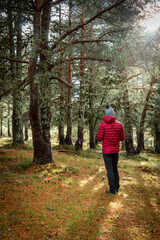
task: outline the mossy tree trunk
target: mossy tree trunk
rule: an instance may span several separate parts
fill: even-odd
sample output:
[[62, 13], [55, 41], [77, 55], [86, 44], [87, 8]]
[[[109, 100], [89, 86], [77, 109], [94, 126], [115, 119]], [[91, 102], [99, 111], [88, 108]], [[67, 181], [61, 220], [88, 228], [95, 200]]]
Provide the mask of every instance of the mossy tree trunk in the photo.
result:
[[[35, 11], [34, 14], [34, 36], [33, 53], [31, 58], [30, 59], [28, 73], [29, 80], [30, 86], [30, 108], [29, 113], [32, 131], [33, 144], [34, 148], [34, 157], [33, 161], [37, 164], [45, 164], [49, 163], [53, 161], [50, 144], [50, 135], [48, 131], [50, 129], [50, 125], [48, 126], [47, 127], [46, 124], [48, 122], [44, 121], [45, 122], [41, 125], [39, 113], [40, 111], [42, 115], [42, 110], [44, 105], [41, 105], [41, 110], [40, 109], [39, 106], [39, 95], [38, 86], [39, 80], [36, 75], [37, 73], [37, 65], [40, 48], [41, 38], [41, 12], [39, 11]], [[47, 109], [44, 113], [46, 118], [46, 116], [48, 116], [50, 120], [50, 114], [47, 110], [51, 108], [49, 103], [46, 107]], [[43, 5], [41, 0], [37, 0], [36, 3], [36, 9], [41, 9], [39, 8]], [[44, 6], [48, 9], [47, 2], [49, 3], [50, 2], [46, 0], [46, 4]], [[43, 130], [44, 126], [47, 128]]]
[[40, 62], [39, 64], [40, 66], [38, 75], [39, 79], [39, 92], [40, 98], [39, 96], [40, 109], [40, 113], [41, 131], [42, 137], [48, 149], [48, 159], [49, 163], [51, 161], [52, 163], [52, 154], [50, 136], [50, 132], [51, 112], [51, 78], [50, 73], [48, 67], [50, 63], [51, 57], [48, 46], [48, 40], [51, 12], [51, 1], [45, 0], [45, 1], [41, 3], [44, 3], [43, 12], [42, 10], [41, 19], [41, 41], [40, 58]]

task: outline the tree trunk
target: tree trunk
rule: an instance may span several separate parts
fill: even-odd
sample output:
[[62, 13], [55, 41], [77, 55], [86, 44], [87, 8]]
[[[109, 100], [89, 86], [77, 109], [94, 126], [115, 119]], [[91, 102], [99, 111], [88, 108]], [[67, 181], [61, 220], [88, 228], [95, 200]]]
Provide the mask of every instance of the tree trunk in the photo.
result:
[[11, 137], [10, 124], [10, 102], [8, 100], [8, 117], [7, 121], [8, 129], [8, 137]]
[[155, 151], [156, 153], [160, 153], [160, 86], [157, 92], [157, 97], [155, 105]]
[[89, 132], [90, 136], [89, 140], [90, 146], [91, 149], [95, 149], [96, 148], [95, 135], [95, 129], [93, 125], [90, 125]]
[[[139, 137], [140, 133], [139, 128], [136, 129], [137, 141], [137, 145], [138, 147]], [[145, 149], [144, 142], [144, 132], [143, 135], [142, 141], [143, 141], [142, 147], [143, 151]]]
[[25, 141], [28, 141], [28, 129], [25, 125]]
[[10, 126], [10, 120], [9, 118], [7, 123], [8, 127], [8, 137], [11, 137]]
[[[52, 162], [53, 162], [51, 151], [50, 147], [47, 141], [44, 140], [42, 136], [40, 120], [39, 113], [39, 100], [38, 89], [38, 85], [35, 81], [35, 77], [37, 69], [37, 64], [39, 48], [41, 36], [40, 31], [41, 18], [41, 14], [39, 11], [35, 11], [34, 14], [34, 41], [32, 57], [30, 58], [29, 65], [28, 74], [30, 86], [30, 106], [29, 113], [31, 125], [33, 142], [34, 150], [34, 156], [33, 161], [37, 164], [46, 164]], [[36, 5], [37, 10], [42, 4], [41, 0], [37, 0]]]
[[[77, 140], [75, 146], [75, 150], [83, 150], [83, 138], [84, 120], [84, 80], [85, 70], [84, 59], [84, 55], [85, 57], [83, 44], [82, 42], [81, 53], [81, 57], [82, 59], [80, 61], [80, 88], [79, 105], [78, 122], [78, 135]], [[81, 24], [85, 23], [84, 22], [84, 7], [82, 6]], [[84, 28], [82, 28], [81, 35], [81, 39], [84, 40]]]
[[[64, 88], [64, 84], [62, 82], [61, 87], [61, 91], [60, 102], [59, 119], [59, 128], [58, 126], [59, 132], [59, 145], [63, 145], [65, 144], [64, 133], [64, 114], [65, 110], [64, 105], [64, 96], [65, 92]], [[59, 30], [59, 34], [61, 38], [62, 33], [61, 35], [61, 6], [59, 3], [59, 26], [60, 24]], [[60, 76], [63, 80], [64, 79], [64, 75], [63, 73], [64, 71], [63, 66], [63, 62], [61, 62], [60, 65]], [[64, 59], [63, 58], [63, 51], [64, 50], [60, 49], [60, 60]]]
[[0, 131], [0, 135], [2, 138], [3, 134], [3, 118], [1, 116], [0, 123], [0, 128], [1, 126]]
[[13, 142], [18, 143], [24, 144], [22, 143], [24, 143], [23, 138], [23, 134], [22, 117], [22, 101], [21, 94], [19, 90], [14, 90], [13, 95], [13, 105], [12, 122], [12, 130], [13, 138]]
[[155, 151], [156, 153], [160, 153], [160, 123], [157, 119], [155, 122]]
[[51, 1], [46, 0], [44, 1], [45, 5], [43, 7], [43, 11], [41, 15], [41, 39], [40, 60], [40, 64], [39, 62], [40, 67], [39, 88], [39, 92], [40, 98], [39, 96], [40, 102], [39, 100], [40, 106], [40, 112], [41, 132], [43, 140], [47, 146], [49, 157], [48, 155], [49, 160], [47, 161], [52, 161], [52, 153], [50, 137], [50, 132], [51, 112], [51, 80], [50, 73], [48, 67], [50, 63], [50, 58], [48, 44], [48, 38], [50, 22], [51, 8]]
[[90, 71], [89, 86], [89, 141], [90, 147], [91, 149], [95, 149], [96, 148], [95, 135], [95, 125], [97, 125], [93, 123], [95, 122], [94, 119], [93, 100], [94, 102], [92, 94], [93, 92], [93, 69], [94, 68], [90, 67]]
[[98, 145], [98, 142], [97, 135], [96, 133], [95, 140], [95, 144]]
[[[21, 63], [19, 63], [15, 64], [15, 63], [11, 61], [11, 76], [13, 87], [13, 104], [12, 123], [13, 142], [23, 144], [23, 135], [22, 116], [22, 105], [21, 92], [17, 86], [21, 79], [22, 74], [21, 73], [21, 67], [22, 69]], [[13, 22], [12, 9], [10, 8], [11, 4], [11, 0], [8, 0], [8, 17], [9, 35], [10, 55], [11, 58], [15, 58], [15, 51], [14, 37]], [[21, 59], [22, 45], [22, 32], [21, 19], [22, 21], [21, 13], [19, 12], [17, 17], [17, 21], [16, 25], [17, 29], [17, 54], [16, 58]]]
[[0, 135], [2, 138], [3, 132], [3, 103], [1, 103], [0, 106]]
[[156, 80], [153, 76], [152, 79], [150, 83], [150, 87], [146, 97], [144, 106], [141, 117], [139, 132], [139, 139], [138, 144], [136, 149], [136, 153], [139, 154], [143, 146], [144, 140], [144, 129], [145, 119], [148, 108], [148, 104], [152, 90], [153, 84], [154, 84]]
[[132, 154], [134, 154], [135, 151], [133, 143], [133, 134], [131, 118], [130, 113], [130, 107], [128, 95], [128, 90], [126, 85], [123, 86], [125, 86], [124, 89], [124, 96], [123, 94], [124, 102], [124, 120], [125, 136], [125, 144], [127, 153]]
[[[72, 103], [71, 99], [72, 95], [72, 89], [70, 88], [68, 88], [68, 96], [67, 113], [67, 131], [66, 135], [65, 142], [67, 145], [72, 145]], [[69, 54], [68, 63], [68, 81], [71, 85], [72, 83], [72, 63], [71, 61], [72, 55], [71, 51]], [[72, 9], [72, 0], [69, 0], [69, 26], [71, 29], [71, 25]], [[69, 43], [70, 43], [72, 39], [71, 35], [69, 35]]]

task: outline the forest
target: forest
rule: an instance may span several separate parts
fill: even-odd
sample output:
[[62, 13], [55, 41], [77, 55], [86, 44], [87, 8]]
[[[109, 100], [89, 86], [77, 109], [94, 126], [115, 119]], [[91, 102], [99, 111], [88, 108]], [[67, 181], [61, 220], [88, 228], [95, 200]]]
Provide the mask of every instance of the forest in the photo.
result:
[[[160, 131], [160, 32], [160, 25], [151, 29], [147, 29], [147, 21], [160, 12], [160, 4], [158, 0], [21, 0], [0, 0], [0, 130], [0, 179], [2, 183], [0, 193], [0, 239], [26, 239], [94, 240], [114, 239], [127, 240], [133, 239], [138, 240], [158, 239], [160, 232], [158, 224], [159, 220], [159, 215]], [[110, 105], [114, 110], [117, 121], [123, 123], [125, 134], [125, 139], [120, 146], [119, 162], [121, 189], [118, 195], [106, 197], [104, 190], [107, 184], [106, 173], [101, 152], [102, 146], [97, 139], [97, 132], [105, 114], [106, 103]]]

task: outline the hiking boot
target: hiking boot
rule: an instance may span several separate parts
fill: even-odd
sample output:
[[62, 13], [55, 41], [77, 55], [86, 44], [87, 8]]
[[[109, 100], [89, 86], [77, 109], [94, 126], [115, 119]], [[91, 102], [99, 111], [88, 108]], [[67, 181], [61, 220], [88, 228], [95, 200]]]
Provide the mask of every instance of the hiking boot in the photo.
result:
[[107, 191], [108, 190], [104, 191], [109, 194], [115, 195], [115, 192]]

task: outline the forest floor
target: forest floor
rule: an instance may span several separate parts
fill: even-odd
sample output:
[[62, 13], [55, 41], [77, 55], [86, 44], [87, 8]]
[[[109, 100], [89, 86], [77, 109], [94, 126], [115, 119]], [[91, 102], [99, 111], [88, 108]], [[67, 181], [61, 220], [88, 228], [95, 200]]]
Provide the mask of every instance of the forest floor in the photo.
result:
[[[160, 202], [160, 187], [159, 183], [160, 167], [160, 155], [152, 153], [151, 151], [145, 151], [138, 156], [127, 156], [120, 152], [119, 166], [120, 182], [121, 187], [119, 193], [115, 195], [106, 194], [105, 191], [108, 187], [103, 159], [101, 153], [97, 151], [86, 150], [81, 154], [71, 150], [64, 152], [57, 148], [53, 149], [54, 164], [49, 164], [45, 166], [38, 166], [32, 163], [33, 151], [31, 145], [25, 145], [22, 149], [1, 140], [0, 157], [0, 180], [1, 184], [0, 193], [0, 206], [1, 210], [0, 221], [0, 239], [11, 240], [47, 240], [49, 239], [58, 240], [148, 240], [159, 239], [160, 233], [160, 210], [159, 206]], [[44, 180], [50, 177], [50, 180]]]

